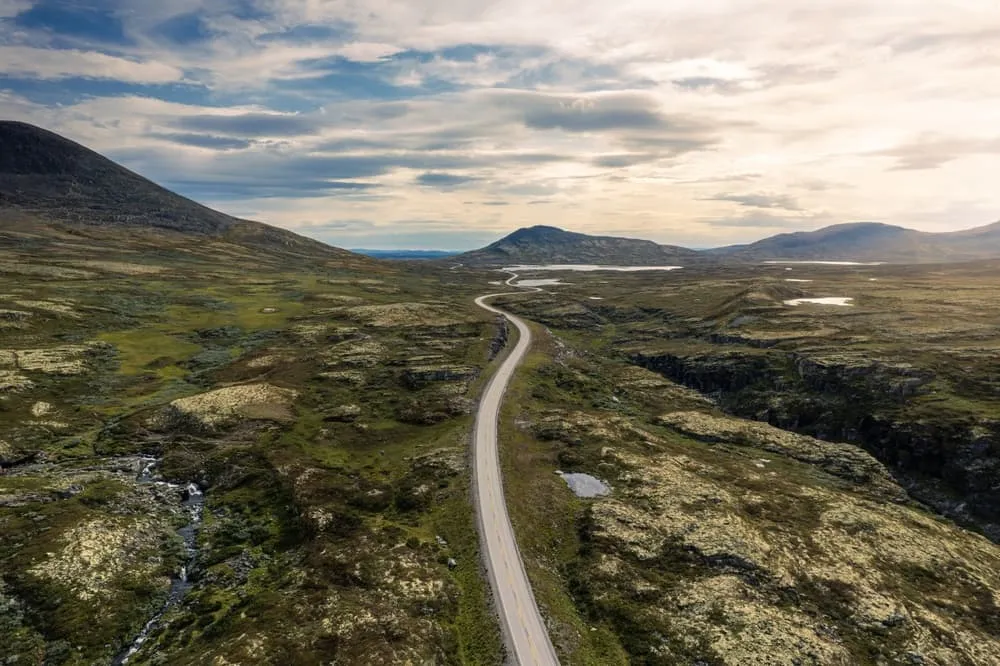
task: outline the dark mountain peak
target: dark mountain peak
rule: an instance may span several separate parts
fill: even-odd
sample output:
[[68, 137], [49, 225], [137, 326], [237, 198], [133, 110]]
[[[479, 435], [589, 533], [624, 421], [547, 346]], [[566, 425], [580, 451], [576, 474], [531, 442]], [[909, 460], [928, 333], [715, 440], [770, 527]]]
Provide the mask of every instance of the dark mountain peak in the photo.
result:
[[506, 238], [544, 236], [572, 235], [573, 233], [557, 227], [546, 225], [535, 225], [533, 226], [520, 228], [508, 235]]
[[166, 189], [76, 142], [31, 124], [13, 121], [0, 121], [0, 225], [60, 223], [92, 227], [170, 230], [186, 234], [211, 235], [256, 248], [316, 256], [346, 255], [344, 251], [269, 225], [238, 219], [211, 209]]
[[236, 220], [169, 191], [83, 146], [52, 132], [26, 123], [7, 121], [0, 123], [0, 208], [15, 208], [55, 221], [106, 226], [155, 227], [195, 233], [219, 234], [231, 227]]
[[482, 249], [460, 255], [455, 258], [468, 264], [553, 263], [571, 263], [653, 265], [672, 264], [683, 258], [690, 258], [698, 255], [695, 251], [684, 248], [660, 245], [653, 241], [609, 236], [596, 236], [570, 231], [547, 225], [538, 225], [519, 229]]
[[47, 130], [27, 123], [16, 121], [0, 121], [0, 174], [37, 175], [55, 175], [70, 174], [78, 171], [82, 168], [100, 166], [102, 162], [111, 163], [96, 153], [73, 141]]

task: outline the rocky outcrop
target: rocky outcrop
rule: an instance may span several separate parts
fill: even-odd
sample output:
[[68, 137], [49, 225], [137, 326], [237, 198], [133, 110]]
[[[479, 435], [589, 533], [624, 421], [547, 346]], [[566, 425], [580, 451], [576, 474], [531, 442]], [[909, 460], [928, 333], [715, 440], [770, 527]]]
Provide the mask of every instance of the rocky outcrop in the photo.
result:
[[789, 432], [765, 423], [724, 416], [689, 411], [671, 413], [659, 417], [656, 422], [701, 440], [711, 442], [728, 442], [758, 448], [765, 451], [780, 454], [795, 460], [816, 466], [832, 475], [867, 488], [881, 499], [906, 501], [906, 494], [896, 484], [885, 467], [866, 452], [853, 445], [829, 442]]
[[584, 555], [572, 582], [578, 600], [594, 617], [610, 622], [637, 664], [717, 664], [725, 666], [927, 664], [994, 664], [1000, 659], [996, 617], [1000, 586], [998, 551], [992, 543], [912, 506], [874, 501], [867, 495], [826, 483], [805, 465], [774, 459], [761, 468], [690, 446], [683, 450], [642, 456], [606, 448], [603, 468], [611, 474], [617, 493], [592, 504], [583, 524]]
[[750, 349], [717, 353], [633, 353], [630, 361], [713, 397], [724, 411], [825, 440], [858, 444], [886, 465], [912, 494], [948, 516], [982, 530], [995, 540], [1000, 540], [1000, 446], [1000, 420], [940, 409], [932, 419], [913, 413], [913, 401], [932, 392], [936, 378], [932, 372], [905, 364], [870, 358], [857, 354], [808, 354]]
[[497, 331], [489, 346], [488, 358], [489, 362], [496, 358], [507, 345], [509, 337], [509, 328], [506, 317], [501, 316], [496, 317], [496, 325]]
[[296, 391], [277, 387], [266, 383], [258, 383], [223, 388], [180, 399], [174, 400], [165, 411], [156, 417], [154, 426], [168, 426], [174, 421], [187, 419], [205, 428], [214, 429], [228, 427], [245, 420], [262, 420], [287, 421], [292, 417], [291, 406], [297, 395]]
[[403, 384], [412, 389], [416, 389], [431, 383], [454, 381], [467, 381], [475, 378], [478, 373], [478, 369], [468, 366], [442, 365], [419, 365], [405, 369], [402, 375]]

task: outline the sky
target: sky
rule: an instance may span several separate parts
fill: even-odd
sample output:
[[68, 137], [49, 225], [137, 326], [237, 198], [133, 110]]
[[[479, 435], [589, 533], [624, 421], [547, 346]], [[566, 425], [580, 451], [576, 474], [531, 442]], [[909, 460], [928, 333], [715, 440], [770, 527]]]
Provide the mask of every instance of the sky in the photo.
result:
[[234, 215], [268, 222], [342, 247], [467, 249], [484, 245], [521, 226], [548, 224], [576, 231], [637, 237], [692, 247], [718, 246], [843, 222], [877, 221], [930, 231], [949, 231], [1000, 220], [1000, 0], [615, 0], [39, 0], [0, 0], [0, 118], [30, 121], [67, 136], [186, 196]]

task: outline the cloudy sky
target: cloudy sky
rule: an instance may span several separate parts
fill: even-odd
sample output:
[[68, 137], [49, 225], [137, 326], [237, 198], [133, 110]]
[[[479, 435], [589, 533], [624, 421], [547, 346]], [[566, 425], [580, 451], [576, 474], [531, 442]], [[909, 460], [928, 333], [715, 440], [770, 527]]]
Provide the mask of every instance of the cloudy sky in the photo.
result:
[[479, 246], [521, 226], [541, 223], [705, 248], [840, 222], [875, 220], [933, 231], [965, 228], [1000, 220], [1000, 0], [479, 0], [0, 0], [0, 117], [27, 120], [58, 131], [181, 193], [230, 213], [269, 222], [345, 247], [462, 249]]

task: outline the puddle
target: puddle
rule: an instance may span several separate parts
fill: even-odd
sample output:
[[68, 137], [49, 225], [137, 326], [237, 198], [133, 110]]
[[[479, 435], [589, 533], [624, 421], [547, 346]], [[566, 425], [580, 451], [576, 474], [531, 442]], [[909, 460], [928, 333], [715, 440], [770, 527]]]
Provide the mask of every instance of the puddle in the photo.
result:
[[565, 473], [558, 470], [556, 473], [564, 480], [575, 495], [582, 498], [591, 498], [605, 496], [611, 492], [611, 488], [602, 481], [590, 475], [582, 473]]
[[814, 281], [811, 279], [800, 279], [788, 278], [790, 279], [785, 279], [786, 282], [807, 283]]

